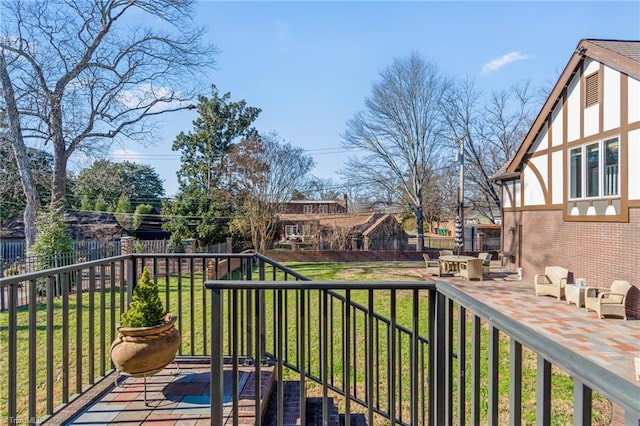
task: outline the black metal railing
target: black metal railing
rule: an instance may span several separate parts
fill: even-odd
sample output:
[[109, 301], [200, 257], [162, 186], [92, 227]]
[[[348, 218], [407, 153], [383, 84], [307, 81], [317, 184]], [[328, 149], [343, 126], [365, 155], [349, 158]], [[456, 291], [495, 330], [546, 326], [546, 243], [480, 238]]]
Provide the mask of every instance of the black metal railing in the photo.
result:
[[[592, 424], [592, 396], [594, 392], [605, 397], [624, 410], [625, 424], [638, 424], [640, 409], [637, 386], [472, 298], [447, 283], [380, 282], [358, 283], [352, 282], [252, 281], [207, 281], [204, 286], [211, 291], [211, 324], [211, 418], [214, 425], [223, 424], [222, 382], [223, 358], [231, 356], [234, 375], [238, 371], [240, 359], [253, 360], [256, 378], [265, 364], [273, 364], [275, 369], [277, 413], [284, 412], [284, 381], [287, 376], [299, 381], [299, 412], [301, 424], [305, 424], [305, 404], [310, 384], [318, 384], [313, 394], [322, 396], [322, 419], [328, 423], [330, 399], [336, 396], [341, 399], [347, 425], [352, 413], [365, 411], [371, 425], [374, 420], [402, 425], [484, 424], [497, 425], [499, 421], [499, 385], [509, 382], [509, 423], [515, 425], [527, 423], [523, 416], [523, 349], [535, 353], [536, 399], [534, 418], [538, 424], [552, 424], [552, 405], [551, 366], [570, 374], [573, 381], [573, 423], [584, 425]], [[238, 327], [222, 326], [240, 322], [233, 312], [241, 313], [239, 297], [252, 297], [255, 317], [247, 320], [258, 331], [252, 351], [244, 352], [237, 349]], [[411, 309], [409, 325], [397, 323], [399, 309]], [[234, 394], [231, 407], [233, 425], [238, 423], [238, 395]], [[257, 391], [255, 398], [255, 423], [260, 425], [261, 399]], [[500, 353], [499, 344], [501, 334], [508, 339], [508, 357]], [[499, 377], [498, 371], [508, 362], [509, 377]], [[215, 344], [228, 340], [235, 343], [228, 345]], [[365, 304], [356, 303], [355, 298], [365, 299]], [[276, 424], [284, 424], [278, 416]], [[403, 303], [397, 302], [402, 293]]]
[[[144, 267], [148, 268], [157, 283], [167, 310], [179, 315], [177, 323], [183, 338], [178, 354], [189, 356], [208, 356], [210, 329], [210, 304], [202, 286], [208, 275], [212, 279], [251, 279], [255, 255], [251, 254], [134, 254], [92, 261], [0, 279], [0, 292], [5, 300], [4, 311], [0, 312], [0, 382], [6, 385], [0, 387], [0, 418], [11, 423], [21, 423], [45, 420], [100, 382], [113, 371], [110, 355], [110, 345], [115, 338], [120, 317], [131, 299], [132, 291]], [[279, 274], [289, 276], [292, 272], [284, 269]], [[262, 261], [262, 270], [268, 270], [267, 261]]]
[[[573, 423], [591, 425], [592, 393], [596, 392], [624, 409], [626, 424], [637, 424], [640, 414], [638, 387], [481, 303], [444, 282], [311, 282], [292, 270], [258, 254], [134, 254], [87, 262], [0, 280], [0, 289], [8, 298], [8, 308], [0, 316], [0, 390], [0, 417], [11, 423], [44, 421], [114, 372], [108, 349], [116, 334], [116, 326], [142, 270], [147, 267], [159, 287], [167, 309], [178, 316], [177, 323], [183, 337], [179, 355], [211, 358], [211, 423], [221, 424], [223, 359], [230, 360], [235, 375], [243, 359], [259, 374], [266, 362], [277, 370], [276, 423], [281, 425], [284, 408], [283, 379], [300, 379], [300, 418], [305, 424], [305, 398], [310, 395], [321, 397], [323, 419], [329, 419], [329, 397], [338, 397], [347, 422], [353, 412], [365, 413], [372, 425], [375, 420], [396, 424], [498, 424], [499, 385], [508, 380], [510, 424], [523, 424], [523, 350], [536, 354], [536, 422], [549, 425], [552, 414], [551, 365], [567, 372], [573, 380]], [[505, 362], [498, 345], [508, 338], [508, 378], [498, 376], [498, 366]], [[238, 413], [238, 390], [236, 386], [231, 404], [233, 413]], [[260, 386], [256, 386], [256, 414], [261, 412]], [[19, 306], [18, 297], [26, 298], [26, 304]]]

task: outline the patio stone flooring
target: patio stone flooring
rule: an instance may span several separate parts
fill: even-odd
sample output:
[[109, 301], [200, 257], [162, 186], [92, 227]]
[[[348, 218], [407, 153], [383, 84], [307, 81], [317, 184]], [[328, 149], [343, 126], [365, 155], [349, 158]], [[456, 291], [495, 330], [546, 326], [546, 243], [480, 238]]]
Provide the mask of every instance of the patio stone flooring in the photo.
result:
[[[632, 318], [626, 321], [618, 318], [597, 319], [597, 314], [548, 296], [535, 296], [532, 283], [518, 280], [515, 274], [500, 270], [485, 277], [484, 281], [468, 281], [455, 277], [432, 277], [425, 274], [422, 262], [413, 272], [417, 279], [440, 280], [450, 282], [478, 300], [589, 359], [636, 385], [640, 396], [640, 382], [635, 378], [633, 357], [640, 356], [640, 320]], [[144, 406], [143, 379], [127, 377], [119, 379], [122, 384], [118, 387], [113, 387], [113, 376], [102, 385], [102, 392], [95, 395], [89, 406], [72, 407], [50, 419], [46, 424], [93, 425], [119, 424], [130, 425], [209, 425], [209, 368], [208, 359], [179, 359], [181, 371], [174, 375], [175, 366], [171, 365], [160, 373], [147, 379], [147, 397], [149, 404]], [[241, 380], [246, 380], [242, 388], [241, 399], [253, 400], [254, 379], [251, 368]], [[269, 371], [263, 379], [263, 396], [267, 385], [273, 378]], [[241, 418], [241, 424], [253, 424], [253, 418]], [[229, 414], [230, 408], [226, 408], [225, 415]]]
[[[97, 425], [119, 424], [128, 425], [210, 425], [210, 391], [209, 380], [210, 370], [208, 358], [178, 357], [177, 362], [173, 363], [156, 375], [146, 378], [146, 403], [145, 398], [144, 379], [124, 376], [119, 377], [117, 387], [114, 381], [116, 375], [109, 376], [105, 383], [101, 383], [102, 391], [93, 401], [79, 401], [43, 424], [60, 425]], [[242, 424], [254, 424], [253, 403], [255, 396], [255, 374], [253, 368], [241, 367], [239, 371], [239, 416]], [[225, 417], [230, 417], [233, 411], [230, 403], [232, 391], [231, 370], [225, 370], [224, 387]], [[262, 366], [262, 381], [261, 379], [263, 401], [267, 400], [269, 395], [264, 396], [273, 382], [273, 367]], [[249, 405], [251, 410], [242, 410]]]

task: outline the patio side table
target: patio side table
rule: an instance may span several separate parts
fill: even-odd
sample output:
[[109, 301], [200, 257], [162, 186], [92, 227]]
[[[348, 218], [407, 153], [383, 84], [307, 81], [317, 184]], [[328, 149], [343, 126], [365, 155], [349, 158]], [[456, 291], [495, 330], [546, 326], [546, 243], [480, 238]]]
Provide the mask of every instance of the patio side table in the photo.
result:
[[585, 304], [585, 295], [587, 286], [580, 286], [573, 284], [567, 284], [565, 287], [565, 297], [568, 304], [574, 303], [579, 307], [583, 307]]

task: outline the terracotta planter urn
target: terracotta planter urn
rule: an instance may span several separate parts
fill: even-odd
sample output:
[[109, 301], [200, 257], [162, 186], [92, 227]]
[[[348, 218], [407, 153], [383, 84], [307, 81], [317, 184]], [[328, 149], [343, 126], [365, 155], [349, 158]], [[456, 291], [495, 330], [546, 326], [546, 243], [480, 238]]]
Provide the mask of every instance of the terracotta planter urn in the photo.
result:
[[151, 376], [159, 372], [174, 360], [181, 341], [181, 336], [178, 330], [174, 325], [177, 319], [177, 315], [166, 314], [161, 324], [150, 327], [117, 327], [118, 335], [111, 345], [111, 357], [116, 369], [127, 375], [135, 377]]

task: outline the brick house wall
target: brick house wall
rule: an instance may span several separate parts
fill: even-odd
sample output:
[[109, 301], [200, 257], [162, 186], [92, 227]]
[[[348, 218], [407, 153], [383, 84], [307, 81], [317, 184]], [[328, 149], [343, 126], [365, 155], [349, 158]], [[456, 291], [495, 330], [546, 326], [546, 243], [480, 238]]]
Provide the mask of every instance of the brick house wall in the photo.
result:
[[[543, 272], [545, 266], [552, 265], [563, 266], [569, 270], [569, 282], [574, 282], [575, 278], [585, 278], [588, 286], [609, 288], [612, 281], [616, 279], [629, 281], [633, 287], [630, 291], [626, 306], [627, 314], [640, 319], [640, 209], [632, 208], [629, 212], [629, 222], [565, 222], [561, 210], [547, 210], [512, 212], [504, 212], [504, 230], [514, 227], [515, 233], [505, 232], [503, 245], [504, 251], [516, 254], [511, 260], [511, 268], [523, 267], [523, 280], [533, 283], [533, 275]], [[523, 244], [519, 253], [519, 240]]]

